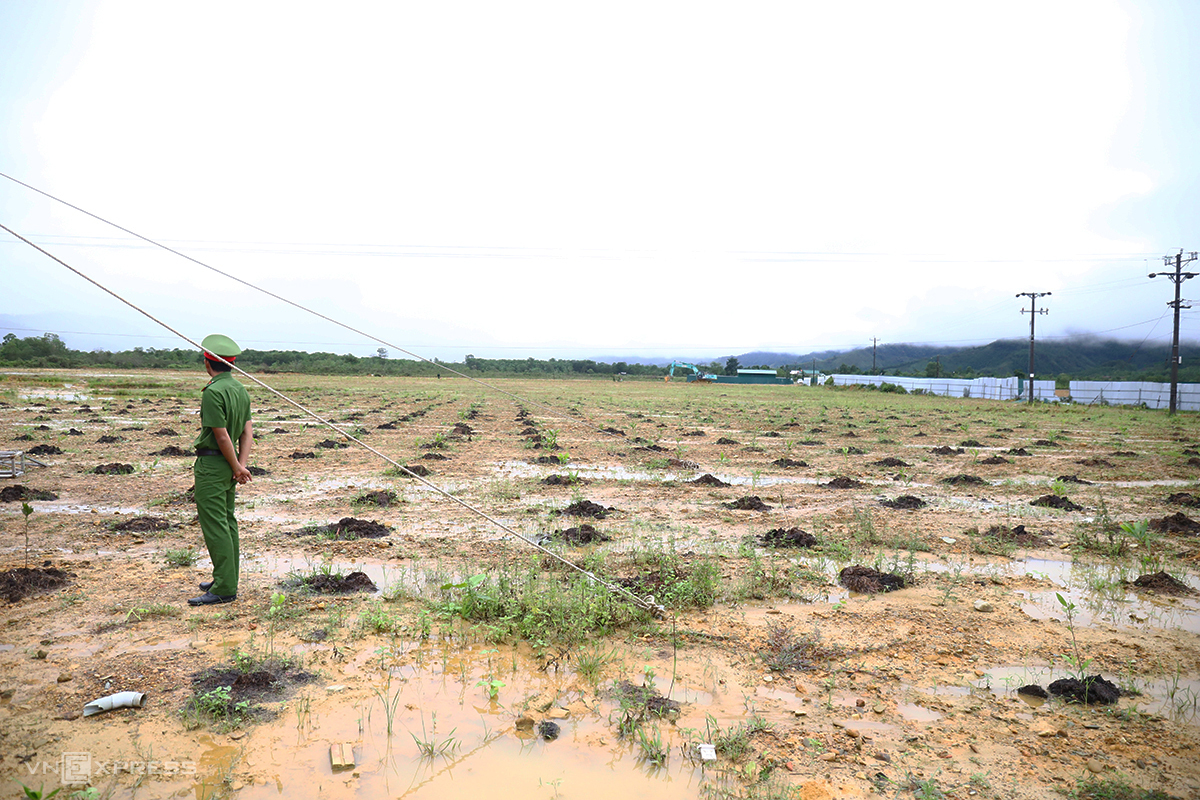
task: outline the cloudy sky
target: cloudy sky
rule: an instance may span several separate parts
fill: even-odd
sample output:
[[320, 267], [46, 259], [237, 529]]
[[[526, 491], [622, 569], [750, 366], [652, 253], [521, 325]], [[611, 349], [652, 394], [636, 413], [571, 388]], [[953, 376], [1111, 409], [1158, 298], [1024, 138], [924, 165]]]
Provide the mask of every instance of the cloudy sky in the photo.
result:
[[[0, 171], [118, 224], [424, 356], [718, 356], [758, 349], [803, 352], [884, 342], [982, 343], [1029, 332], [1017, 292], [1050, 291], [1038, 336], [1098, 333], [1132, 340], [1169, 341], [1171, 284], [1146, 278], [1169, 252], [1200, 249], [1200, 47], [1200, 3], [1178, 2], [686, 2], [522, 3], [90, 2], [2, 0], [0, 15]], [[372, 353], [379, 344], [325, 323], [0, 177], [0, 221], [194, 338], [220, 330], [250, 347]], [[56, 330], [74, 348], [174, 347], [180, 341], [0, 230], [0, 329], [27, 335]], [[1200, 309], [1184, 314], [1184, 338], [1200, 338]], [[1184, 289], [1200, 301], [1200, 278]]]

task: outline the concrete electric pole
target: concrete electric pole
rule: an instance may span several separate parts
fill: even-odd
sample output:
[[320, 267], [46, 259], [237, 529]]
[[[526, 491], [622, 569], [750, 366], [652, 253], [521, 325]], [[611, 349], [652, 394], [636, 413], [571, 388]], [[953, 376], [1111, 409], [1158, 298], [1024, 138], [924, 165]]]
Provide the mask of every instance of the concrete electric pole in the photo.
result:
[[876, 348], [879, 340], [873, 337], [872, 342], [873, 342], [872, 355], [872, 370], [871, 374], [874, 375], [876, 374]]
[[1174, 308], [1174, 323], [1170, 373], [1171, 381], [1169, 408], [1169, 415], [1173, 415], [1177, 412], [1178, 370], [1180, 361], [1179, 342], [1180, 308], [1191, 308], [1187, 301], [1181, 300], [1181, 285], [1183, 281], [1197, 276], [1197, 273], [1182, 272], [1182, 266], [1197, 259], [1197, 251], [1191, 252], [1185, 260], [1182, 249], [1177, 254], [1164, 256], [1164, 264], [1169, 267], [1174, 265], [1174, 272], [1150, 273], [1148, 277], [1153, 278], [1161, 275], [1169, 278], [1175, 285], [1175, 298], [1167, 304]]
[[1051, 292], [1025, 292], [1014, 295], [1018, 297], [1026, 296], [1030, 298], [1031, 306], [1029, 310], [1022, 309], [1020, 313], [1030, 313], [1030, 336], [1028, 378], [1029, 382], [1028, 393], [1028, 402], [1032, 404], [1034, 397], [1033, 383], [1034, 379], [1034, 362], [1035, 322], [1037, 314], [1048, 314], [1048, 309], [1036, 309], [1036, 301], [1038, 297], [1051, 296]]

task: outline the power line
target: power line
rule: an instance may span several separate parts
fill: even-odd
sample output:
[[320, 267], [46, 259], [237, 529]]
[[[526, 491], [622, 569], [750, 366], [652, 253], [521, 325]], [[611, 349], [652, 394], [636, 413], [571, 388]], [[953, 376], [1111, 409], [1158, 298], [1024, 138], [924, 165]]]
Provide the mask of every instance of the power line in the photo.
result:
[[1179, 347], [1180, 310], [1184, 307], [1190, 308], [1186, 300], [1181, 299], [1181, 286], [1184, 281], [1196, 277], [1197, 273], [1189, 272], [1182, 272], [1182, 266], [1197, 259], [1198, 254], [1194, 251], [1189, 254], [1188, 258], [1183, 259], [1183, 249], [1173, 257], [1169, 255], [1163, 257], [1164, 263], [1169, 267], [1174, 260], [1174, 273], [1149, 273], [1149, 279], [1161, 275], [1166, 277], [1174, 283], [1175, 288], [1173, 301], [1167, 303], [1174, 311], [1174, 320], [1170, 376], [1171, 382], [1169, 405], [1169, 415], [1174, 415], [1177, 410], [1178, 370], [1180, 359]]
[[[1041, 297], [1050, 296], [1052, 292], [1022, 292], [1015, 295], [1017, 297], [1028, 296], [1031, 304], [1029, 311], [1030, 317], [1030, 335], [1028, 376], [1029, 380], [1028, 395], [1028, 402], [1032, 405], [1034, 398], [1034, 361], [1035, 319], [1038, 314], [1048, 314], [1048, 310], [1044, 309], [1038, 310], [1036, 306], [1036, 300]], [[1021, 313], [1026, 313], [1025, 309], [1021, 309]]]

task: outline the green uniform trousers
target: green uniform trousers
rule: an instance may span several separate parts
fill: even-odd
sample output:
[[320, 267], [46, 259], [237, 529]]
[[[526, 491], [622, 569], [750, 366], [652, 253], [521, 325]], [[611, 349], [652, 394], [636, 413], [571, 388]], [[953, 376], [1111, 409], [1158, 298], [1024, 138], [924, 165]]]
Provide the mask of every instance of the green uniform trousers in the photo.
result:
[[197, 458], [194, 467], [195, 488], [194, 493], [199, 519], [207, 549], [213, 564], [213, 585], [209, 591], [219, 596], [229, 596], [237, 594], [240, 563], [239, 538], [238, 526], [234, 512], [236, 488], [232, 469], [223, 457], [202, 456]]

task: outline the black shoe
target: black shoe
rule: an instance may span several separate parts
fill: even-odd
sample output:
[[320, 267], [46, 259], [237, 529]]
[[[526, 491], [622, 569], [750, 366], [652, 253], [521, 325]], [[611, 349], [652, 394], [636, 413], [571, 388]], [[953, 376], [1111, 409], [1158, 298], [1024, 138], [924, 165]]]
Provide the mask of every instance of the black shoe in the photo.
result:
[[199, 584], [199, 588], [201, 591], [208, 592], [215, 583], [212, 581], [207, 581]]
[[197, 606], [228, 603], [232, 602], [236, 600], [236, 594], [227, 596], [216, 595], [206, 591], [202, 596], [190, 599], [187, 601], [190, 606]]

